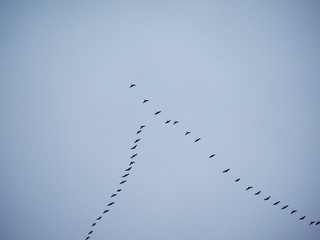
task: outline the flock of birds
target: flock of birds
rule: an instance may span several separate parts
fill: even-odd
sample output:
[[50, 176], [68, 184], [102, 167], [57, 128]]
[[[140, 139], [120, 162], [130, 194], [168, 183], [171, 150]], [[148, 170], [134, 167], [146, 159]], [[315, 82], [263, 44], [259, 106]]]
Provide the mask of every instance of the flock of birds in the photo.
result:
[[[123, 180], [119, 183], [120, 187], [116, 190], [116, 193], [111, 194], [111, 198], [114, 199], [122, 190], [121, 186], [126, 183], [127, 180], [126, 180], [129, 175], [135, 161], [131, 160], [134, 158], [139, 154], [135, 153], [130, 156], [130, 161], [127, 168], [125, 169], [125, 173], [122, 177]], [[103, 211], [101, 216], [97, 217], [95, 222], [91, 225], [92, 229], [97, 223], [97, 221], [101, 220], [103, 215], [104, 214], [110, 211], [110, 209], [108, 208]], [[133, 143], [135, 145], [131, 147], [131, 150], [135, 150], [138, 145], [137, 143], [141, 140], [141, 138], [137, 138]], [[145, 125], [141, 125], [136, 133], [138, 135], [141, 133], [146, 126]], [[316, 221], [312, 220], [309, 223], [310, 227], [312, 225], [320, 225], [320, 221]], [[172, 122], [174, 126], [180, 122], [176, 120], [174, 121], [168, 120], [163, 123], [166, 124], [170, 124], [168, 123]], [[90, 239], [91, 235], [93, 232], [93, 230], [90, 230], [87, 235], [85, 239], [87, 240]], [[111, 207], [111, 206], [115, 204], [115, 202], [114, 201], [110, 201], [107, 205], [107, 207]], [[281, 207], [281, 210], [286, 210], [289, 206], [288, 204]], [[294, 214], [299, 210], [293, 209], [292, 209], [290, 213], [290, 214]], [[304, 215], [298, 218], [300, 221], [305, 219], [307, 217]], [[231, 170], [228, 168], [224, 170], [223, 169], [222, 173], [227, 173]], [[271, 199], [271, 196], [264, 197], [264, 201], [267, 201]], [[249, 191], [253, 188], [253, 186], [249, 186], [244, 190]], [[197, 137], [194, 141], [195, 143], [200, 141], [202, 139]], [[272, 204], [275, 206], [281, 203], [279, 202], [281, 201], [276, 201]], [[256, 192], [255, 191], [254, 195], [258, 195], [262, 192], [260, 190]], [[148, 102], [149, 102], [149, 100], [144, 98], [143, 103], [144, 104]], [[161, 111], [156, 111], [153, 115], [157, 115], [161, 113]], [[190, 134], [191, 134], [191, 132], [186, 130], [185, 135], [186, 136]], [[215, 154], [211, 154], [210, 153], [209, 158], [211, 158], [215, 157]], [[129, 88], [132, 88], [136, 86], [135, 84], [131, 84]], [[241, 178], [237, 178], [234, 182], [239, 182]]]

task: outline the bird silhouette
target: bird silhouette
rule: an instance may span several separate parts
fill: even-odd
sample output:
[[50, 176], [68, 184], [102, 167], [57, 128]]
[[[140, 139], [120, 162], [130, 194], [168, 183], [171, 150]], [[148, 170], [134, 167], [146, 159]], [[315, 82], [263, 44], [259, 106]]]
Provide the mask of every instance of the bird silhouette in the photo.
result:
[[186, 131], [185, 135], [187, 135], [191, 133], [192, 132]]
[[116, 202], [111, 202], [106, 206], [110, 206], [114, 204]]
[[96, 223], [94, 223], [93, 222], [92, 227], [96, 225]]
[[97, 220], [99, 220], [103, 217], [101, 216], [96, 219]]
[[262, 192], [260, 191], [259, 191], [254, 194], [254, 195], [258, 195]]
[[111, 198], [117, 196], [117, 194], [113, 194], [112, 193]]
[[137, 156], [137, 154], [133, 154], [130, 158], [132, 159], [133, 158]]
[[92, 234], [93, 231], [91, 230], [88, 234], [88, 235]]
[[154, 115], [159, 115], [157, 114], [161, 113], [161, 111], [157, 111], [157, 113], [156, 111]]
[[273, 203], [273, 205], [277, 205], [281, 202], [280, 201], [276, 201], [278, 202]]
[[117, 192], [121, 192], [122, 189], [118, 189]]
[[140, 129], [142, 129], [146, 126], [144, 125], [142, 125], [141, 124]]
[[128, 176], [130, 174], [128, 173], [122, 176], [122, 178], [124, 178]]
[[135, 149], [137, 146], [138, 145], [136, 145], [132, 147], [131, 150]]
[[138, 134], [142, 132], [141, 130], [138, 130], [136, 134]]
[[199, 142], [197, 141], [201, 140], [201, 138], [197, 138], [194, 142]]
[[286, 208], [290, 205], [286, 205], [282, 207], [281, 210], [287, 209]]
[[173, 125], [177, 124], [178, 123], [180, 122], [178, 121], [174, 121]]
[[240, 178], [239, 178], [235, 180], [235, 182], [239, 182], [240, 180]]
[[226, 173], [231, 169], [229, 168], [225, 170], [224, 169], [223, 173]]
[[311, 221], [309, 225], [311, 225], [315, 223], [315, 221]]
[[172, 120], [168, 120], [164, 123], [167, 124]]
[[133, 168], [131, 167], [130, 167], [125, 170], [125, 171], [129, 171]]
[[137, 139], [133, 142], [136, 143], [140, 141], [141, 140], [139, 139], [141, 138]]
[[318, 221], [317, 220], [316, 225], [320, 224], [320, 221]]
[[264, 199], [265, 201], [270, 199], [270, 196], [269, 196]]
[[301, 220], [305, 219], [306, 216], [303, 216], [298, 219]]
[[144, 99], [143, 103], [145, 103], [149, 101], [148, 99]]
[[103, 214], [105, 214], [105, 213], [109, 212], [108, 208], [107, 210], [104, 210]]
[[208, 157], [211, 158], [215, 156], [215, 154], [213, 154]]
[[131, 88], [137, 85], [134, 84], [131, 84], [130, 87]]
[[292, 214], [298, 211], [296, 210], [292, 210], [291, 213]]
[[126, 180], [122, 181], [119, 183], [122, 184], [126, 182]]
[[130, 166], [136, 162], [132, 161], [131, 161], [129, 165]]
[[250, 186], [246, 188], [246, 191], [250, 190], [250, 189], [254, 187]]

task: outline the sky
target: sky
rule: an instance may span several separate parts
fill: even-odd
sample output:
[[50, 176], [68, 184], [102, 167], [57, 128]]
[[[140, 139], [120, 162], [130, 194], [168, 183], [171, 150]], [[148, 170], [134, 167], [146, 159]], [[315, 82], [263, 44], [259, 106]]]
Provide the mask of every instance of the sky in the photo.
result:
[[[0, 231], [2, 240], [28, 240], [85, 239], [89, 231], [93, 230], [90, 239], [174, 240], [211, 239], [320, 239], [320, 225], [309, 226], [310, 221], [320, 221], [319, 158], [318, 154], [320, 139], [320, 67], [320, 5], [318, 1], [201, 1], [41, 1], [1, 1], [0, 6], [0, 115], [0, 192]], [[134, 152], [138, 154], [126, 182], [117, 197], [109, 198], [116, 191]], [[101, 214], [113, 200], [115, 203], [107, 214]], [[178, 124], [163, 124], [167, 120], [179, 120]], [[130, 149], [137, 138], [141, 138], [134, 150]], [[140, 134], [135, 134], [142, 124], [146, 126]], [[282, 201], [276, 206], [271, 205], [276, 201]], [[271, 195], [270, 201], [262, 200]], [[128, 88], [133, 82], [137, 86]], [[288, 203], [288, 209], [281, 210]], [[293, 208], [298, 211], [291, 215]]]

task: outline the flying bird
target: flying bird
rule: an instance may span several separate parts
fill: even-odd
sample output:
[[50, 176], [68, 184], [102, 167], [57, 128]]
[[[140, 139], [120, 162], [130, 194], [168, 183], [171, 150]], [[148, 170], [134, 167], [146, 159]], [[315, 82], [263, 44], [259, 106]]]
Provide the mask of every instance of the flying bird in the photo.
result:
[[172, 120], [168, 120], [164, 123], [167, 124]]
[[131, 150], [135, 149], [137, 146], [138, 145], [136, 145], [132, 147]]
[[122, 176], [122, 178], [124, 178], [128, 176], [130, 174], [128, 173]]
[[318, 221], [317, 220], [316, 225], [320, 224], [320, 221]]
[[177, 124], [178, 123], [180, 122], [178, 121], [174, 121], [173, 125]]
[[141, 138], [137, 139], [133, 142], [136, 143], [140, 141], [141, 140], [139, 139]]
[[130, 167], [125, 170], [125, 171], [129, 171], [133, 168], [131, 167]]
[[97, 220], [99, 220], [103, 217], [101, 216], [96, 219]]
[[154, 115], [156, 115], [160, 113], [161, 113], [161, 111], [157, 111], [157, 113], [156, 111]]
[[137, 156], [137, 154], [133, 154], [130, 158], [132, 159], [133, 158]]
[[252, 188], [254, 187], [250, 186], [246, 188], [246, 191], [251, 189]]
[[138, 134], [142, 132], [141, 130], [138, 130], [136, 134]]
[[116, 202], [112, 202], [107, 205], [108, 206], [110, 206], [114, 204]]
[[117, 192], [121, 192], [122, 189], [118, 189]]
[[91, 230], [88, 234], [88, 235], [92, 234], [93, 231]]
[[111, 198], [117, 196], [117, 194], [113, 194], [112, 193]]
[[281, 210], [287, 209], [286, 208], [290, 205], [286, 205], [282, 207]]
[[264, 199], [265, 201], [270, 199], [270, 196], [269, 196]]
[[215, 156], [215, 154], [213, 154], [208, 157], [211, 158]]
[[201, 138], [197, 138], [194, 142], [199, 142], [197, 141], [201, 140]]
[[296, 210], [292, 210], [291, 213], [292, 214], [298, 211]]
[[276, 201], [278, 202], [273, 203], [273, 205], [277, 205], [281, 202], [280, 201]]
[[192, 132], [186, 131], [185, 135], [187, 135], [191, 133]]
[[131, 84], [130, 87], [131, 88], [137, 85], [134, 84]]
[[235, 180], [235, 182], [239, 182], [240, 180], [240, 178], [239, 178]]
[[149, 101], [150, 100], [144, 99], [143, 103], [145, 103]]
[[126, 180], [122, 181], [119, 183], [122, 184], [126, 182]]
[[103, 214], [107, 213], [108, 212], [110, 211], [108, 210], [104, 210]]
[[96, 223], [94, 223], [93, 222], [92, 227], [96, 225]]
[[129, 165], [130, 166], [136, 162], [132, 161], [131, 161]]
[[305, 219], [306, 216], [303, 216], [298, 219], [301, 220]]
[[229, 168], [225, 170], [224, 169], [223, 173], [226, 173], [231, 169]]
[[140, 128], [141, 129], [145, 127], [145, 125], [141, 125]]
[[262, 192], [260, 191], [259, 191], [254, 194], [254, 195], [258, 195]]
[[309, 225], [311, 225], [315, 223], [315, 221], [311, 221]]

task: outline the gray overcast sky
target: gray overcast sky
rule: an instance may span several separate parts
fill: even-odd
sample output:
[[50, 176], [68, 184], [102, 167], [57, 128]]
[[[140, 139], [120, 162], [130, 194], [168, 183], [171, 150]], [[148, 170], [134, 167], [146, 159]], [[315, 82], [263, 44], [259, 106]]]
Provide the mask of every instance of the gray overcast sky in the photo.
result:
[[[1, 45], [0, 66], [0, 157], [1, 161], [0, 174], [0, 224], [1, 240], [29, 240], [84, 239], [96, 217], [100, 216], [119, 184], [133, 152], [138, 153], [135, 164], [126, 183], [111, 209], [95, 226], [91, 239], [175, 240], [180, 239], [320, 239], [320, 226], [308, 226], [311, 220], [320, 221], [319, 161], [320, 123], [320, 67], [320, 6], [318, 1], [224, 1], [81, 1], [76, 4], [72, 1], [1, 1], [0, 6]], [[136, 151], [129, 150], [137, 137], [136, 132], [141, 124], [146, 124]], [[164, 125], [166, 119], [179, 120], [177, 125]], [[220, 172], [227, 168], [232, 168], [226, 175]], [[208, 159], [210, 153], [216, 153], [216, 158]], [[147, 104], [141, 104], [144, 98], [151, 99]], [[304, 215], [308, 216], [303, 222], [297, 219]], [[163, 110], [157, 117], [152, 114], [158, 110]], [[277, 200], [282, 201], [278, 206], [271, 206]], [[130, 83], [136, 83], [137, 87], [129, 89]], [[244, 191], [249, 184], [253, 186], [252, 190]], [[298, 209], [297, 213], [290, 215], [291, 209]], [[202, 137], [198, 143], [193, 142], [196, 137]], [[192, 131], [190, 135], [184, 136], [186, 130]], [[262, 200], [271, 194], [269, 202]], [[253, 196], [260, 189], [262, 194]], [[288, 209], [280, 210], [287, 203]], [[233, 182], [240, 176], [241, 182]]]

